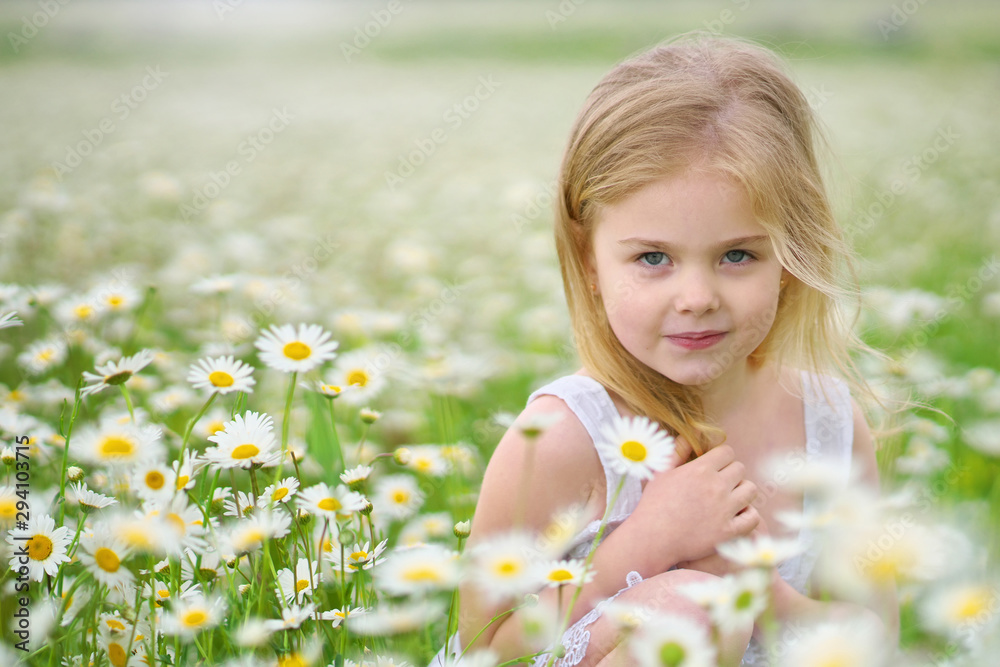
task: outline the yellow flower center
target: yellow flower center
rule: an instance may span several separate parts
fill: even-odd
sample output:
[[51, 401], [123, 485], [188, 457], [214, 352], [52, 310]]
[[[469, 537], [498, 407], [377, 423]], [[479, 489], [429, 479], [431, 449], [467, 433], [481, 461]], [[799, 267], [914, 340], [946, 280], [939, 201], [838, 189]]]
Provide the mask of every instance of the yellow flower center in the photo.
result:
[[16, 514], [16, 503], [12, 500], [2, 500], [0, 503], [0, 519], [7, 520], [14, 518]]
[[402, 504], [408, 501], [409, 497], [408, 493], [402, 490], [396, 490], [392, 495], [392, 501], [398, 504]]
[[549, 576], [549, 580], [559, 582], [563, 582], [571, 580], [573, 577], [572, 573], [566, 569], [557, 569], [550, 572]]
[[177, 476], [176, 489], [180, 490], [184, 488], [189, 483], [190, 477], [185, 475], [183, 476]]
[[307, 667], [308, 663], [297, 653], [291, 653], [278, 658], [277, 667]]
[[134, 451], [134, 444], [130, 439], [120, 436], [106, 436], [101, 442], [99, 448], [100, 455], [104, 457], [113, 457], [120, 456], [124, 457], [131, 456]]
[[233, 449], [231, 456], [235, 459], [247, 459], [256, 456], [260, 451], [258, 447], [251, 443], [250, 443], [240, 445]]
[[48, 558], [53, 553], [53, 544], [49, 537], [43, 534], [37, 534], [28, 540], [27, 547], [29, 557], [34, 560], [42, 561]]
[[317, 503], [317, 506], [321, 509], [327, 511], [336, 511], [341, 509], [342, 505], [336, 498], [328, 497], [329, 498], [324, 498]]
[[94, 556], [96, 564], [104, 571], [114, 573], [120, 568], [120, 560], [117, 554], [112, 550], [105, 547], [101, 547], [95, 552]]
[[156, 470], [148, 471], [145, 477], [145, 483], [147, 487], [154, 490], [158, 490], [162, 488], [165, 482], [164, 474]]
[[132, 524], [125, 527], [120, 531], [119, 535], [128, 545], [142, 549], [150, 549], [153, 545], [146, 525]]
[[647, 456], [647, 449], [642, 443], [632, 440], [622, 443], [621, 448], [622, 455], [627, 459], [634, 462], [641, 462], [645, 460]]
[[307, 345], [299, 341], [293, 341], [285, 345], [283, 349], [283, 353], [287, 358], [298, 361], [308, 358], [311, 354], [311, 348]]
[[288, 495], [289, 491], [288, 487], [282, 487], [275, 489], [272, 495], [272, 501], [280, 501]]
[[497, 564], [495, 569], [497, 574], [504, 576], [511, 576], [517, 574], [521, 569], [518, 563], [514, 561], [504, 561]]
[[363, 551], [357, 551], [350, 554], [350, 558], [355, 561], [363, 561], [367, 560], [368, 556], [367, 552]]
[[220, 370], [216, 370], [209, 374], [208, 379], [213, 386], [220, 387], [228, 387], [234, 384], [234, 380], [233, 376], [226, 372]]
[[208, 616], [202, 609], [188, 610], [183, 616], [181, 620], [184, 625], [190, 628], [200, 627], [208, 621]]
[[105, 624], [110, 630], [115, 631], [122, 632], [126, 630], [125, 624], [113, 618], [109, 618], [105, 620]]
[[224, 421], [219, 420], [208, 423], [206, 430], [212, 435], [216, 434], [224, 430], [225, 426]]
[[93, 308], [89, 305], [85, 304], [81, 304], [74, 308], [74, 313], [78, 319], [86, 319], [90, 317], [94, 312]]
[[437, 582], [441, 581], [441, 576], [439, 571], [431, 566], [424, 565], [413, 567], [402, 574], [402, 579], [413, 582]]
[[107, 650], [109, 662], [115, 667], [124, 667], [127, 663], [127, 657], [125, 649], [119, 643], [109, 643]]
[[977, 616], [991, 607], [992, 598], [985, 590], [977, 590], [968, 593], [957, 601], [952, 610], [953, 616], [961, 621], [967, 621]]
[[108, 303], [112, 308], [116, 308], [120, 306], [124, 303], [124, 298], [119, 295], [111, 295], [108, 299]]
[[300, 579], [295, 583], [296, 592], [299, 592], [309, 587], [309, 581], [305, 579]]
[[170, 593], [168, 588], [164, 588], [157, 591], [157, 594], [160, 598], [165, 599], [170, 597]]
[[55, 355], [55, 351], [51, 348], [45, 348], [37, 353], [37, 359], [43, 362], [51, 360]]
[[169, 521], [176, 529], [182, 535], [186, 533], [186, 525], [183, 519], [177, 513], [173, 513], [166, 514], [165, 519]]
[[366, 386], [370, 378], [367, 372], [362, 369], [352, 369], [347, 375], [346, 380], [349, 385], [357, 385], [362, 387]]

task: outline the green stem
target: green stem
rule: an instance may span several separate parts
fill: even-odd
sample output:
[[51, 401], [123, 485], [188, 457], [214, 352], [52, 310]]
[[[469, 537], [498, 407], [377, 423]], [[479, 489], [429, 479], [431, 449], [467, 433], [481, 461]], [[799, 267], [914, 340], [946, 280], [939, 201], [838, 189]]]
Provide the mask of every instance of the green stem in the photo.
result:
[[132, 423], [135, 424], [135, 416], [133, 406], [130, 397], [129, 393], [124, 383], [118, 385], [121, 392], [124, 398]]
[[[469, 649], [483, 633], [488, 628], [495, 622], [503, 617], [513, 613], [525, 605], [522, 604], [502, 612], [493, 617], [487, 624], [483, 626], [467, 644], [464, 650], [459, 655], [455, 663], [460, 663], [462, 658]], [[449, 636], [446, 640], [446, 655], [447, 653], [447, 643], [450, 639]]]
[[218, 394], [213, 391], [206, 402], [195, 416], [187, 423], [182, 439], [181, 450], [177, 460], [182, 461], [194, 426], [204, 415], [215, 400]]
[[339, 462], [339, 470], [346, 470], [346, 465], [339, 437], [335, 415], [334, 402], [333, 398], [327, 400], [331, 423], [333, 446], [334, 452]]

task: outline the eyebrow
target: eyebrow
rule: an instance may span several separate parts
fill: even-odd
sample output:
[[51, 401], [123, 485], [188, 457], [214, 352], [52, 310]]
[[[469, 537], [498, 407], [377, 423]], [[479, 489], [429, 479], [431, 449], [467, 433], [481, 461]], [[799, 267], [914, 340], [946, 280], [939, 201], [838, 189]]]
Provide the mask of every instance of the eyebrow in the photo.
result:
[[[659, 249], [671, 250], [675, 247], [667, 242], [634, 237], [621, 240], [618, 242], [620, 246], [639, 247], [651, 247]], [[716, 248], [731, 247], [742, 245], [752, 245], [770, 241], [769, 235], [756, 235], [735, 238], [724, 241], [715, 245]]]

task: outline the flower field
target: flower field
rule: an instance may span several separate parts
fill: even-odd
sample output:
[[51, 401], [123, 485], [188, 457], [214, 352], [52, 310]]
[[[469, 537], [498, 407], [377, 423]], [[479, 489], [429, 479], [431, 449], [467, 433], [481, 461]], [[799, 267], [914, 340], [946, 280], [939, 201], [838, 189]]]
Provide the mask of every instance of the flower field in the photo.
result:
[[[0, 6], [0, 414], [0, 564], [0, 665], [425, 665], [458, 626], [458, 582], [470, 581], [525, 612], [538, 653], [553, 643], [563, 617], [532, 611], [530, 593], [548, 585], [571, 592], [591, 575], [589, 560], [568, 558], [562, 547], [582, 519], [570, 512], [541, 536], [520, 534], [464, 550], [485, 463], [508, 426], [533, 434], [549, 424], [513, 422], [533, 388], [577, 368], [550, 227], [554, 179], [572, 118], [592, 86], [615, 62], [680, 31], [708, 28], [759, 40], [781, 51], [826, 128], [831, 192], [844, 227], [859, 252], [859, 335], [887, 356], [858, 360], [878, 394], [914, 405], [878, 429], [883, 498], [824, 487], [824, 471], [804, 464], [771, 478], [823, 497], [817, 513], [788, 519], [821, 535], [817, 577], [836, 598], [857, 599], [892, 581], [899, 590], [901, 625], [898, 654], [851, 624], [773, 628], [764, 646], [781, 665], [992, 665], [1000, 645], [1000, 162], [998, 8], [986, 3], [841, 3], [809, 11], [783, 2], [653, 3], [274, 3], [233, 0], [157, 3], [51, 1]], [[693, 590], [719, 629], [766, 608], [762, 570], [795, 553], [794, 543], [726, 544], [724, 555], [748, 567], [717, 590]], [[714, 651], [700, 630], [641, 609], [612, 609], [633, 644], [635, 664], [714, 665]], [[469, 652], [462, 664], [499, 665], [489, 652]], [[653, 448], [670, 439], [638, 428]]]

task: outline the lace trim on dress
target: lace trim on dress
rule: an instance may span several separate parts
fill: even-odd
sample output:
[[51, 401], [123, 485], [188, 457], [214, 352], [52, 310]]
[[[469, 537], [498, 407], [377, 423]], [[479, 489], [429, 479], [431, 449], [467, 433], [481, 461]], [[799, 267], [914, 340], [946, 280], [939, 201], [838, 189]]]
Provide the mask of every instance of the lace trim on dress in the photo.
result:
[[[626, 577], [626, 586], [610, 597], [601, 601], [564, 633], [561, 643], [565, 650], [565, 655], [554, 662], [555, 667], [571, 667], [580, 663], [585, 657], [591, 635], [589, 626], [599, 619], [605, 608], [622, 593], [644, 580], [637, 571], [630, 571]], [[546, 653], [536, 657], [533, 663], [534, 667], [544, 667], [551, 658], [551, 654]]]

